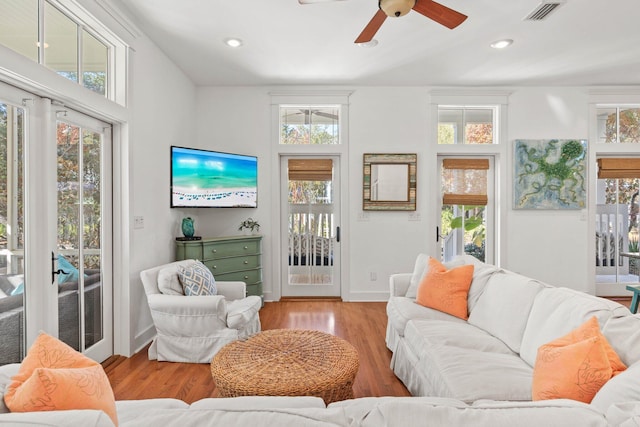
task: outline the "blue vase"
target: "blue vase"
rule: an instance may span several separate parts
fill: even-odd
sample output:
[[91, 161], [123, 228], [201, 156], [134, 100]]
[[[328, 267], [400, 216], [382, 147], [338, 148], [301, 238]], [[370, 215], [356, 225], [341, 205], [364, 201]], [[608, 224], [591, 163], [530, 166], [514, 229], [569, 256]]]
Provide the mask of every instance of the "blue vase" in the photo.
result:
[[183, 218], [182, 222], [182, 226], [181, 226], [183, 234], [186, 237], [193, 237], [194, 235], [194, 220], [190, 217], [185, 217], [187, 218]]

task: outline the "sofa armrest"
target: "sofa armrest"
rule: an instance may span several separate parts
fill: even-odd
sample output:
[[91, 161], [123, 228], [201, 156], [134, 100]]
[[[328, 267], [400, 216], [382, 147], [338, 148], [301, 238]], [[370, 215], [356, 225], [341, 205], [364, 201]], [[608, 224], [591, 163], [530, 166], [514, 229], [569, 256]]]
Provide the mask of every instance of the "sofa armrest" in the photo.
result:
[[404, 296], [406, 293], [409, 286], [412, 275], [412, 273], [397, 273], [390, 275], [389, 279], [390, 291], [390, 296]]
[[229, 301], [245, 298], [246, 296], [246, 283], [239, 281], [216, 281], [216, 284], [218, 295], [222, 295]]

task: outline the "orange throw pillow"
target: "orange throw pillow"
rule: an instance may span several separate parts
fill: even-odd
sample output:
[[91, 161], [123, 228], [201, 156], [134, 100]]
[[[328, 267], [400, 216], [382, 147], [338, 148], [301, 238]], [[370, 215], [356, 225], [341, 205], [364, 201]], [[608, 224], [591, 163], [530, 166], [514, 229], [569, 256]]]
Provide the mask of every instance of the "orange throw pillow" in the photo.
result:
[[108, 379], [101, 365], [80, 353], [61, 341], [45, 333], [40, 333], [24, 359], [17, 374], [12, 378], [12, 382], [5, 390], [4, 400], [10, 411], [15, 412], [79, 409], [95, 409], [102, 410], [118, 425], [114, 395]]
[[434, 258], [430, 258], [428, 262], [428, 271], [422, 279], [418, 287], [416, 302], [421, 305], [441, 311], [463, 319], [468, 319], [468, 308], [467, 301], [469, 290], [473, 276], [474, 266], [471, 264], [465, 265], [448, 270], [444, 265]]
[[614, 375], [627, 369], [600, 331], [597, 319], [593, 317], [582, 325], [564, 336], [541, 346], [538, 351], [533, 373], [532, 394], [532, 401], [563, 398], [576, 400], [589, 403], [602, 386]]

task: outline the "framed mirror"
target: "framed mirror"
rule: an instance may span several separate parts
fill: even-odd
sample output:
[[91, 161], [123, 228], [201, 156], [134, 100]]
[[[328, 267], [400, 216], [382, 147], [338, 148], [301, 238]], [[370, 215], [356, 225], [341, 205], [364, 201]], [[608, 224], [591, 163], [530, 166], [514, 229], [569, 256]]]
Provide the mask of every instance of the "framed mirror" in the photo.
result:
[[377, 154], [365, 153], [363, 159], [363, 210], [389, 210], [416, 211], [416, 182], [417, 154]]

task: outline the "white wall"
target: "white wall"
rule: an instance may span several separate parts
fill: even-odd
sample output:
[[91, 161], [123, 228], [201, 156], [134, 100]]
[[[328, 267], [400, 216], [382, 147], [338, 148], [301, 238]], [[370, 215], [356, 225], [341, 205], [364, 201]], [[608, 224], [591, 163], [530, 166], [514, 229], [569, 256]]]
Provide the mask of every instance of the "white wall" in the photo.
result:
[[[144, 269], [175, 260], [174, 240], [178, 233], [181, 214], [169, 208], [170, 195], [169, 178], [171, 145], [193, 145], [196, 133], [195, 124], [196, 88], [176, 65], [170, 61], [152, 42], [142, 35], [132, 43], [130, 86], [130, 105], [131, 117], [129, 141], [130, 165], [130, 236], [129, 293], [132, 348], [135, 352], [155, 334], [139, 273]], [[133, 216], [141, 216], [144, 220], [144, 229], [133, 229]]]
[[[350, 300], [386, 300], [388, 293], [388, 275], [397, 272], [411, 271], [417, 252], [428, 252], [433, 246], [436, 213], [433, 208], [438, 180], [436, 173], [436, 153], [429, 146], [429, 92], [427, 88], [405, 87], [356, 87], [350, 97], [349, 115], [348, 184], [343, 190], [349, 192], [348, 218], [343, 218], [342, 236], [349, 239], [349, 252], [344, 254], [344, 259], [349, 265], [349, 276], [342, 281], [348, 287]], [[238, 223], [249, 215], [262, 223], [261, 233], [265, 236], [264, 253], [265, 292], [267, 299], [279, 282], [271, 265], [277, 262], [277, 255], [270, 252], [276, 222], [271, 213], [278, 183], [270, 162], [272, 157], [269, 87], [206, 87], [197, 90], [197, 136], [194, 146], [259, 156], [259, 205], [258, 209], [198, 210], [181, 210], [196, 218], [197, 233], [207, 236], [235, 234]], [[590, 258], [587, 253], [587, 211], [517, 211], [512, 209], [512, 160], [508, 158], [508, 170], [502, 175], [508, 182], [509, 195], [505, 198], [509, 204], [503, 223], [506, 244], [503, 248], [503, 267], [554, 284], [589, 291]], [[509, 99], [508, 118], [508, 156], [512, 157], [512, 147], [514, 139], [570, 138], [587, 138], [588, 97], [585, 88], [516, 88]], [[362, 219], [362, 154], [389, 153], [418, 153], [418, 185], [417, 210], [421, 220], [411, 220], [407, 212], [366, 212]], [[371, 273], [375, 273], [377, 280], [371, 281]]]

